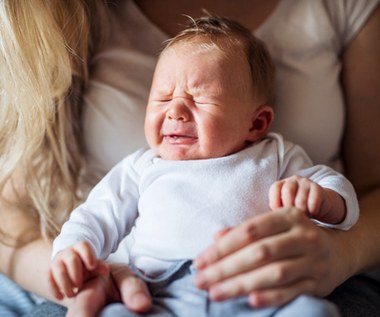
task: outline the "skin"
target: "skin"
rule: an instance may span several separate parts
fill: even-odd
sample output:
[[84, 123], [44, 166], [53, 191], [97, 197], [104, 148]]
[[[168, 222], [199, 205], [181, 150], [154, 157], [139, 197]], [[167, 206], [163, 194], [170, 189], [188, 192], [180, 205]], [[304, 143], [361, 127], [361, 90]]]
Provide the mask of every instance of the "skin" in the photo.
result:
[[[380, 62], [377, 57], [380, 53], [380, 47], [376, 33], [380, 26], [380, 9], [378, 7], [365, 26], [343, 54], [343, 83], [346, 94], [346, 101], [348, 114], [347, 127], [343, 153], [347, 168], [347, 172], [358, 192], [361, 211], [361, 217], [358, 224], [348, 232], [339, 232], [321, 229], [310, 224], [299, 210], [291, 208], [282, 212], [265, 214], [261, 217], [253, 219], [231, 230], [201, 255], [196, 261], [202, 269], [198, 277], [198, 283], [207, 283], [211, 298], [219, 300], [249, 293], [251, 305], [258, 307], [285, 303], [301, 293], [308, 293], [320, 296], [326, 296], [338, 285], [350, 276], [379, 265], [380, 257], [376, 243], [380, 237], [380, 219], [379, 215], [380, 203], [380, 171], [378, 165], [380, 158], [379, 143], [380, 129], [375, 120], [380, 117], [379, 90], [376, 86], [380, 81]], [[262, 255], [251, 261], [248, 268], [241, 265], [249, 253]], [[232, 262], [235, 269], [231, 270]]]
[[[380, 153], [378, 149], [380, 130], [377, 120], [380, 116], [380, 91], [377, 85], [380, 81], [380, 43], [377, 38], [380, 27], [380, 11], [378, 7], [359, 33], [342, 53], [342, 83], [345, 94], [347, 117], [343, 156], [347, 169], [347, 174], [359, 193], [361, 212], [359, 223], [347, 232], [324, 230], [311, 224], [304, 214], [295, 208], [287, 209], [274, 213], [268, 213], [231, 230], [225, 229], [213, 247], [205, 252], [203, 265], [211, 271], [220, 272], [226, 268], [225, 262], [228, 258], [240, 271], [232, 275], [237, 276], [245, 271], [250, 271], [255, 285], [250, 288], [242, 281], [231, 278], [231, 274], [226, 274], [217, 282], [211, 283], [210, 291], [219, 284], [229, 282], [231, 293], [223, 292], [226, 297], [239, 293], [250, 294], [252, 304], [257, 306], [276, 305], [283, 303], [304, 292], [320, 296], [325, 296], [346, 279], [352, 275], [372, 267], [380, 265], [380, 255], [378, 243], [380, 236], [380, 219], [379, 215], [380, 197], [380, 173], [379, 169]], [[156, 10], [154, 1], [139, 0], [138, 4], [147, 16], [170, 35], [175, 34], [182, 22], [178, 17], [185, 12], [194, 17], [202, 15], [200, 8], [205, 8], [214, 14], [231, 16], [253, 30], [267, 18], [278, 1], [241, 1], [227, 12], [229, 0], [209, 1], [161, 0], [160, 4], [167, 10]], [[51, 250], [51, 243], [38, 238], [22, 247], [17, 248], [0, 243], [0, 270], [25, 288], [46, 298], [55, 300], [43, 282], [48, 274]], [[14, 240], [20, 240], [31, 225], [35, 225], [34, 221], [19, 212], [4, 205], [0, 205], [1, 225], [14, 235]], [[129, 273], [125, 273], [130, 282], [128, 288], [131, 302], [135, 297], [134, 306], [141, 310], [149, 309], [149, 296], [144, 284]], [[243, 251], [244, 247], [263, 255], [264, 260], [253, 262], [250, 268], [243, 269], [240, 263], [243, 257], [239, 250]], [[248, 10], [244, 5], [253, 6], [252, 10]]]
[[[220, 157], [235, 153], [265, 135], [273, 117], [272, 108], [258, 103], [250, 88], [251, 81], [247, 63], [242, 63], [243, 55], [238, 58], [226, 57], [222, 51], [216, 47], [202, 50], [199, 43], [176, 44], [164, 51], [158, 61], [153, 80], [147, 110], [145, 125], [145, 133], [148, 143], [162, 158], [172, 160], [187, 160]], [[239, 67], [235, 67], [237, 59]]]
[[[145, 127], [147, 142], [162, 158], [170, 160], [180, 160], [203, 159], [228, 155], [240, 150], [266, 134], [273, 117], [273, 110], [268, 106], [259, 104], [251, 90], [252, 81], [250, 76], [248, 64], [238, 63], [240, 67], [236, 67], [236, 59], [245, 61], [243, 56], [228, 57], [219, 49], [215, 47], [208, 50], [200, 49], [200, 43], [185, 43], [168, 49], [163, 52], [157, 64], [147, 108]], [[55, 299], [73, 298], [69, 304], [68, 316], [79, 316], [93, 316], [109, 299], [99, 286], [104, 284], [104, 278], [110, 270], [106, 263], [97, 259], [88, 243], [83, 241], [60, 252], [54, 257], [49, 272], [49, 287]], [[151, 303], [150, 297], [140, 296], [131, 299], [130, 274], [126, 274], [124, 270], [120, 269], [117, 274], [113, 270], [113, 276], [117, 284], [106, 289], [120, 289], [120, 298], [113, 296], [112, 300], [122, 300], [130, 310], [144, 311], [150, 307]]]
[[281, 180], [275, 182], [271, 187], [269, 193], [269, 205], [272, 211], [283, 207], [288, 208], [295, 207], [310, 217], [327, 223], [338, 224], [344, 220], [346, 213], [345, 203], [342, 197], [332, 190], [322, 187], [306, 178], [295, 175], [294, 176]]
[[[202, 40], [194, 40], [190, 42], [175, 44], [162, 52], [156, 67], [146, 113], [145, 132], [148, 143], [160, 157], [169, 160], [184, 160], [205, 159], [225, 156], [240, 150], [264, 136], [267, 132], [273, 116], [272, 109], [257, 102], [252, 90], [248, 63], [240, 56], [228, 56], [217, 47], [205, 49]], [[105, 262], [97, 259], [89, 243], [84, 240], [56, 254], [52, 262], [49, 277], [51, 290], [55, 297], [61, 300], [66, 296], [74, 299], [68, 310], [68, 316], [77, 316], [83, 312], [84, 316], [94, 315], [107, 301], [90, 279], [97, 277], [107, 276], [109, 269]], [[327, 220], [337, 223], [343, 220], [345, 213], [345, 205], [343, 199], [336, 193], [302, 177], [296, 176], [274, 182], [269, 193], [270, 206], [274, 210], [283, 207], [296, 207], [303, 212], [320, 220]], [[210, 286], [203, 277], [202, 273], [197, 280], [197, 287], [206, 289]], [[121, 301], [129, 297], [128, 291], [120, 290]], [[221, 294], [210, 291], [211, 299], [219, 300]], [[201, 270], [205, 263], [197, 261], [196, 264]], [[99, 297], [96, 305], [92, 304], [94, 296]], [[133, 311], [129, 301], [124, 301], [127, 307]], [[219, 234], [221, 240], [225, 234]], [[86, 281], [90, 282], [83, 287]]]
[[[199, 265], [218, 278], [207, 278], [203, 272], [199, 273], [209, 286], [210, 295], [214, 298], [227, 298], [242, 294], [250, 294], [251, 305], [256, 306], [280, 305], [303, 293], [325, 296], [349, 277], [380, 264], [380, 254], [378, 250], [380, 219], [378, 215], [380, 207], [380, 172], [378, 163], [380, 159], [379, 140], [380, 128], [376, 121], [380, 114], [380, 90], [376, 87], [380, 80], [380, 43], [376, 40], [380, 23], [380, 8], [377, 8], [359, 33], [342, 53], [342, 84], [345, 94], [347, 115], [346, 130], [342, 154], [346, 167], [347, 174], [358, 192], [361, 214], [358, 224], [348, 232], [326, 230], [312, 225], [300, 210], [292, 208], [276, 213], [269, 213], [238, 226], [216, 241], [214, 246], [204, 252], [197, 261]], [[170, 4], [168, 12], [164, 13], [156, 10], [144, 0], [139, 0], [139, 4], [152, 21], [168, 34], [173, 36], [181, 22], [176, 14], [183, 13], [182, 7], [187, 9], [186, 13], [194, 17], [201, 15], [200, 6], [212, 12], [222, 16], [227, 6], [226, 2], [198, 1], [190, 2], [180, 1], [174, 2], [167, 0]], [[254, 30], [260, 23], [251, 21], [263, 21], [269, 14], [257, 1], [250, 1], [251, 5], [257, 5], [251, 16], [251, 20], [247, 21], [246, 10], [231, 11], [234, 18]], [[244, 268], [241, 264], [245, 257], [244, 250], [264, 254], [264, 260], [252, 262], [249, 268]], [[230, 263], [237, 268], [235, 272], [229, 271]], [[278, 1], [268, 1], [273, 9]], [[251, 279], [245, 279], [247, 271], [251, 275]], [[223, 284], [224, 290], [219, 289]]]

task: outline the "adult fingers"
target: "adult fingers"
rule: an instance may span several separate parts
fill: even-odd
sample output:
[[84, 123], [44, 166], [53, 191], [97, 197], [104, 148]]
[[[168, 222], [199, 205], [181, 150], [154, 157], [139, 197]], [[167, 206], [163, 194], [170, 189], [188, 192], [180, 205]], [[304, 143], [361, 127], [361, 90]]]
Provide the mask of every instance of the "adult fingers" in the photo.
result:
[[301, 294], [305, 294], [312, 293], [313, 288], [314, 290], [315, 281], [310, 279], [303, 279], [287, 287], [279, 287], [272, 289], [267, 289], [256, 291], [250, 293], [248, 299], [251, 306], [256, 308], [274, 306], [280, 306], [285, 304], [289, 302]]
[[305, 292], [311, 293], [314, 290], [311, 288], [312, 284], [308, 282], [309, 289], [297, 289], [297, 285], [300, 280], [307, 280], [311, 281], [312, 272], [313, 268], [311, 268], [307, 260], [301, 258], [297, 260], [290, 259], [271, 263], [254, 270], [233, 277], [210, 286], [209, 290], [210, 298], [213, 300], [224, 300], [235, 297], [249, 294], [256, 291], [256, 294], [270, 290], [272, 291], [272, 296], [276, 295], [276, 290], [279, 291], [284, 288], [293, 289], [293, 293], [296, 288], [298, 293]]
[[[271, 213], [276, 216], [267, 219], [280, 219], [282, 223], [288, 224], [287, 229], [275, 234], [266, 236], [274, 228], [270, 226], [256, 237], [261, 237], [244, 246], [240, 250], [230, 253], [219, 260], [198, 271], [200, 275], [207, 272], [203, 287], [209, 290], [211, 299], [219, 300], [252, 293], [252, 298], [256, 298], [257, 303], [269, 302], [273, 304], [281, 304], [302, 292], [307, 292], [317, 295], [326, 295], [331, 288], [331, 282], [323, 283], [324, 277], [328, 276], [331, 266], [332, 252], [328, 237], [325, 230], [317, 226], [299, 210], [294, 208]], [[284, 295], [284, 290], [289, 290], [288, 296]]]
[[269, 212], [250, 219], [235, 227], [230, 229], [228, 232], [217, 240], [194, 260], [194, 264], [198, 269], [202, 269], [209, 265], [218, 261], [225, 257], [242, 249], [242, 248], [266, 237], [273, 236], [289, 230], [293, 225], [293, 218], [306, 218], [301, 212], [294, 209], [287, 209], [283, 208], [275, 212]]
[[129, 268], [125, 265], [116, 265], [116, 264], [112, 266], [111, 272], [114, 280], [117, 286], [120, 291], [121, 298], [125, 305], [130, 309], [135, 312], [146, 312], [151, 308], [152, 304], [152, 300], [149, 291], [145, 282], [133, 274]]
[[309, 227], [295, 227], [281, 233], [261, 239], [255, 242], [248, 244], [235, 252], [228, 255], [216, 262], [204, 268], [199, 270], [196, 279], [196, 284], [199, 288], [206, 289], [211, 285], [221, 281], [246, 272], [254, 270], [269, 263], [283, 259], [289, 258], [293, 259], [304, 256], [309, 252], [315, 248], [318, 243], [318, 239], [316, 239], [315, 227], [309, 220], [304, 217], [309, 224]]
[[214, 240], [218, 240], [219, 239], [229, 232], [232, 229], [229, 227], [225, 227], [227, 228], [224, 228], [220, 230], [217, 232], [216, 233], [214, 236]]
[[86, 282], [83, 286], [78, 294], [76, 295], [74, 300], [70, 303], [66, 317], [75, 317], [80, 316], [87, 317], [98, 316], [99, 312], [105, 307], [108, 302], [120, 301], [119, 291], [117, 290], [115, 285], [110, 275], [98, 275], [91, 279]]

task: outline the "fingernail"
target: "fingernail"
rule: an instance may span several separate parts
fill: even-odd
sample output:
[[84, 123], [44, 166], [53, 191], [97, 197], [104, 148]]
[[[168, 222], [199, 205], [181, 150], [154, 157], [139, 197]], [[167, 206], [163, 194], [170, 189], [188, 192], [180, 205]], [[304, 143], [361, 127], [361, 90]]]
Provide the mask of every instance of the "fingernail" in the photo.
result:
[[202, 257], [200, 257], [196, 258], [194, 261], [193, 259], [193, 264], [195, 267], [195, 268], [199, 270], [200, 269], [204, 268], [206, 265], [206, 263]]
[[210, 282], [212, 282], [213, 278], [212, 270], [208, 269], [205, 269], [199, 272], [198, 273], [196, 277], [196, 281], [199, 288], [206, 289], [210, 286]]
[[264, 304], [263, 303], [261, 299], [257, 294], [253, 293], [252, 292], [249, 296], [249, 304], [253, 307], [259, 308], [260, 307]]
[[195, 278], [195, 285], [199, 288], [204, 289], [206, 286], [206, 281], [204, 277], [201, 273], [198, 273], [196, 277]]
[[216, 287], [212, 287], [209, 291], [209, 296], [211, 300], [216, 301], [220, 301], [224, 299], [225, 298], [224, 295], [225, 294], [222, 286], [214, 286]]
[[130, 303], [133, 307], [138, 308], [145, 307], [151, 304], [151, 299], [146, 295], [142, 293], [137, 293], [139, 294], [134, 294], [130, 299]]

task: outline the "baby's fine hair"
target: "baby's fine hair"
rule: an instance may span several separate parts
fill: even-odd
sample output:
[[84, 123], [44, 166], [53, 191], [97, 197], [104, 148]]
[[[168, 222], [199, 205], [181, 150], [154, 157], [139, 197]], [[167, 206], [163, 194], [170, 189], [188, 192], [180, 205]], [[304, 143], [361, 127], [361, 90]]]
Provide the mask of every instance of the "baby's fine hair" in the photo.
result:
[[183, 30], [165, 43], [164, 50], [178, 43], [185, 42], [190, 42], [199, 38], [216, 46], [220, 49], [226, 52], [232, 56], [236, 56], [236, 52], [240, 50], [244, 52], [249, 66], [254, 92], [258, 100], [264, 104], [270, 104], [272, 99], [272, 94], [274, 78], [274, 66], [270, 55], [265, 45], [261, 40], [254, 36], [251, 31], [237, 22], [229, 18], [212, 15], [208, 15], [194, 19], [189, 16], [189, 22]]

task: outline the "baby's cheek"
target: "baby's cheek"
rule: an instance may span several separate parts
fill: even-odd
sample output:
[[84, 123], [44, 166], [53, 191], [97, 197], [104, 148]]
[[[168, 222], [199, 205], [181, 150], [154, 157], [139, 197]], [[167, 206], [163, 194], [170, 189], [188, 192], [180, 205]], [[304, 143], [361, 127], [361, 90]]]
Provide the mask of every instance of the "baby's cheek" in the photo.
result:
[[158, 144], [160, 142], [161, 136], [162, 121], [157, 118], [154, 117], [154, 115], [149, 115], [151, 116], [147, 116], [145, 123], [145, 135], [148, 142], [148, 143], [151, 147]]

